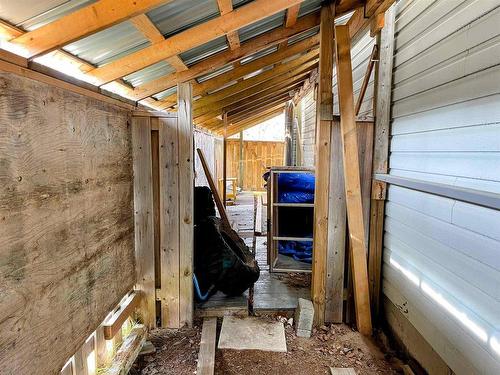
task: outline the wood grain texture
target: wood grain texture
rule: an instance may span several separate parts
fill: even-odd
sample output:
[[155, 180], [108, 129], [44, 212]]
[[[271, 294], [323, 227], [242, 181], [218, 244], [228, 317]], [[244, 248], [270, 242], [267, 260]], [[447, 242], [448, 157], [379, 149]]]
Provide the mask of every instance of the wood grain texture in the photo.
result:
[[179, 258], [180, 278], [179, 284], [180, 292], [180, 305], [179, 309], [180, 321], [181, 326], [185, 324], [191, 325], [193, 317], [193, 213], [194, 165], [193, 132], [192, 109], [192, 88], [190, 83], [178, 84], [177, 90], [178, 96], [178, 119], [179, 175], [179, 238], [180, 254]]
[[[374, 146], [372, 168], [372, 174], [379, 173], [387, 173], [388, 169], [390, 126], [391, 96], [394, 44], [395, 20], [395, 6], [391, 6], [385, 14], [385, 26], [377, 37], [377, 43], [380, 47], [379, 58], [375, 72], [375, 91], [374, 110], [376, 117], [374, 128]], [[384, 228], [386, 184], [373, 180], [371, 188], [368, 265], [369, 282], [372, 314], [377, 322], [380, 306], [382, 275], [381, 277]]]
[[[260, 191], [264, 191], [264, 181], [262, 176], [266, 171], [268, 167], [275, 166], [282, 166], [284, 161], [284, 142], [256, 141], [243, 141], [243, 157], [241, 161], [243, 165], [243, 185], [241, 187], [245, 190]], [[240, 144], [239, 140], [228, 139], [227, 144], [227, 155], [228, 177], [240, 177]]]
[[79, 348], [105, 317], [135, 283], [132, 202], [133, 197], [130, 130], [127, 125], [128, 112], [112, 105], [55, 87], [9, 73], [0, 73], [0, 268], [0, 365], [4, 374], [54, 374], [59, 372], [69, 357]]
[[197, 372], [195, 372], [199, 375], [213, 375], [214, 373], [215, 358], [216, 342], [216, 338], [217, 318], [214, 317], [204, 318], [202, 332], [199, 355], [198, 359]]
[[365, 335], [371, 335], [372, 331], [366, 255], [367, 250], [364, 223], [363, 206], [360, 176], [359, 147], [354, 109], [352, 73], [349, 30], [349, 26], [335, 26], [337, 70], [340, 114], [341, 118], [340, 123], [342, 138], [347, 212], [351, 250], [351, 266], [352, 270], [356, 312], [356, 321], [358, 330]]
[[315, 324], [322, 325], [325, 319], [326, 287], [328, 243], [328, 219], [330, 171], [330, 155], [331, 151], [330, 134], [333, 117], [332, 75], [334, 50], [333, 46], [334, 30], [334, 13], [331, 6], [324, 6], [321, 10], [320, 37], [320, 52], [318, 98], [316, 105], [316, 116], [317, 126], [316, 133], [315, 164], [316, 174], [314, 206], [314, 227], [313, 231], [314, 243], [312, 266], [312, 278], [311, 293], [314, 306]]
[[180, 247], [179, 242], [179, 174], [178, 136], [177, 119], [171, 118], [161, 118], [159, 122], [159, 140], [160, 190], [160, 258], [161, 286], [159, 294], [161, 302], [161, 317], [162, 327], [175, 328], [180, 327], [179, 308], [179, 279], [180, 275], [179, 268]]
[[104, 375], [127, 375], [133, 364], [139, 354], [147, 336], [147, 328], [143, 325], [136, 325], [125, 339], [122, 345], [116, 354], [110, 367], [105, 371]]
[[152, 170], [151, 139], [151, 119], [148, 117], [132, 117], [132, 126], [133, 163], [134, 173], [134, 202], [135, 236], [137, 287], [142, 297], [140, 310], [143, 317], [144, 323], [147, 327], [154, 327], [156, 319], [155, 296], [154, 231], [153, 208]]

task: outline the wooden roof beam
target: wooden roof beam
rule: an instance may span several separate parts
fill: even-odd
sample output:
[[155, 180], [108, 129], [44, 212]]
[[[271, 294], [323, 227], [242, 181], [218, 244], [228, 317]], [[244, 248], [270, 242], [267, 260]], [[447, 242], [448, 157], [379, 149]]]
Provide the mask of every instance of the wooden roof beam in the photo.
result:
[[[226, 37], [229, 44], [231, 51], [240, 47], [240, 43], [238, 31], [236, 30], [227, 34]], [[217, 2], [221, 15], [222, 15], [226, 14], [234, 10], [233, 9], [232, 0], [217, 0]]]
[[[259, 124], [267, 120], [275, 117], [281, 114], [284, 110], [286, 102], [284, 102], [263, 112], [257, 113], [249, 117], [242, 121], [232, 124], [227, 128], [226, 132], [227, 136], [231, 136], [244, 130]], [[216, 133], [220, 133], [222, 131], [217, 129]]]
[[294, 6], [287, 9], [285, 23], [285, 27], [288, 28], [294, 26], [297, 21], [298, 16], [301, 4], [298, 4]]
[[[318, 40], [316, 36], [312, 37], [295, 44], [285, 50], [279, 51], [260, 58], [247, 64], [241, 65], [230, 71], [208, 80], [202, 83], [193, 83], [193, 95], [196, 96], [202, 95], [206, 96], [209, 92], [221, 87], [229, 83], [261, 69], [280, 62], [285, 59], [293, 56], [310, 49], [316, 47]], [[163, 99], [164, 104], [176, 105], [176, 95], [175, 93]]]
[[178, 83], [193, 79], [198, 76], [212, 72], [221, 67], [227, 64], [238, 60], [253, 53], [269, 47], [287, 39], [292, 36], [311, 29], [319, 24], [319, 19], [317, 14], [312, 14], [299, 19], [291, 29], [279, 28], [241, 44], [240, 48], [220, 53], [206, 59], [199, 63], [194, 65], [185, 71], [171, 74], [146, 83], [135, 88], [133, 92], [137, 100], [144, 98], [167, 89], [174, 86]]
[[274, 0], [271, 2], [267, 0], [254, 0], [254, 1], [230, 12], [174, 35], [164, 41], [132, 53], [91, 71], [88, 73], [100, 84], [105, 83], [132, 73], [170, 57], [201, 45], [219, 37], [239, 29], [301, 2], [301, 0]]
[[[164, 36], [161, 33], [158, 29], [152, 22], [146, 14], [142, 14], [135, 17], [130, 20], [135, 27], [153, 44], [159, 43], [165, 40]], [[177, 71], [183, 71], [189, 69], [178, 55], [171, 56], [165, 60]]]
[[82, 38], [129, 19], [170, 1], [171, 0], [100, 0], [95, 3], [75, 11], [39, 28], [19, 36], [11, 41], [21, 45], [30, 53], [28, 57], [32, 58], [49, 52]]
[[252, 107], [232, 115], [230, 118], [228, 115], [228, 119], [231, 123], [233, 122], [237, 122], [242, 120], [248, 116], [255, 113], [260, 113], [270, 108], [274, 108], [277, 105], [288, 101], [291, 99], [289, 94], [285, 93], [278, 96], [278, 97], [266, 100], [262, 102], [260, 106], [254, 106]]

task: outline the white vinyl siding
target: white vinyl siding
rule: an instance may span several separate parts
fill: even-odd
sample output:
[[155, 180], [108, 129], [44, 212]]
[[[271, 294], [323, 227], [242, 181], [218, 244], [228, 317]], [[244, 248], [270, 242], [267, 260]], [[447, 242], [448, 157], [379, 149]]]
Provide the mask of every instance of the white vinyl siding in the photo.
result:
[[[392, 175], [442, 183], [500, 194], [500, 26], [500, 0], [400, 0], [397, 5], [392, 101], [392, 119], [389, 168]], [[384, 245], [383, 292], [457, 374], [500, 374], [500, 211], [395, 186], [390, 186], [386, 208]]]

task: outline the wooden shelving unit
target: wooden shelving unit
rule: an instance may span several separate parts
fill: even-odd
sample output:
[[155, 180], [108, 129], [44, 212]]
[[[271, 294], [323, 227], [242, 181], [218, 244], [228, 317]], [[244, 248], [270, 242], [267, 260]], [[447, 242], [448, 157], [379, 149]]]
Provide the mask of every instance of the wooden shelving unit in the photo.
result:
[[[284, 255], [278, 253], [278, 241], [291, 241], [312, 242], [314, 238], [300, 235], [294, 235], [294, 233], [280, 233], [279, 221], [280, 211], [287, 208], [297, 208], [305, 210], [311, 210], [311, 214], [314, 207], [314, 203], [283, 203], [278, 201], [279, 194], [278, 181], [278, 175], [285, 173], [310, 173], [314, 174], [314, 169], [301, 167], [271, 167], [267, 187], [267, 199], [268, 229], [267, 233], [268, 239], [267, 243], [268, 249], [268, 262], [271, 272], [311, 272], [311, 264], [295, 260], [291, 257]], [[311, 234], [312, 232], [312, 221], [311, 223]]]

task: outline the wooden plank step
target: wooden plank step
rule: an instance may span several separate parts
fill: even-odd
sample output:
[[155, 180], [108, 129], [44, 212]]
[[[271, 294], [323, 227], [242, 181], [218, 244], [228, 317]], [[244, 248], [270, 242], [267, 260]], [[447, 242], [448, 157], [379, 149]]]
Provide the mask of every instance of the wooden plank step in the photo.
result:
[[216, 333], [217, 319], [213, 317], [210, 318], [205, 318], [203, 322], [202, 333], [200, 345], [199, 357], [198, 358], [197, 375], [214, 375], [215, 356], [216, 338]]
[[254, 228], [255, 235], [262, 235], [263, 230], [262, 215], [263, 209], [262, 196], [257, 196], [256, 199], [257, 203], [256, 207], [255, 222], [255, 230]]
[[330, 367], [331, 375], [356, 375], [356, 373], [354, 369], [352, 368], [336, 368]]

